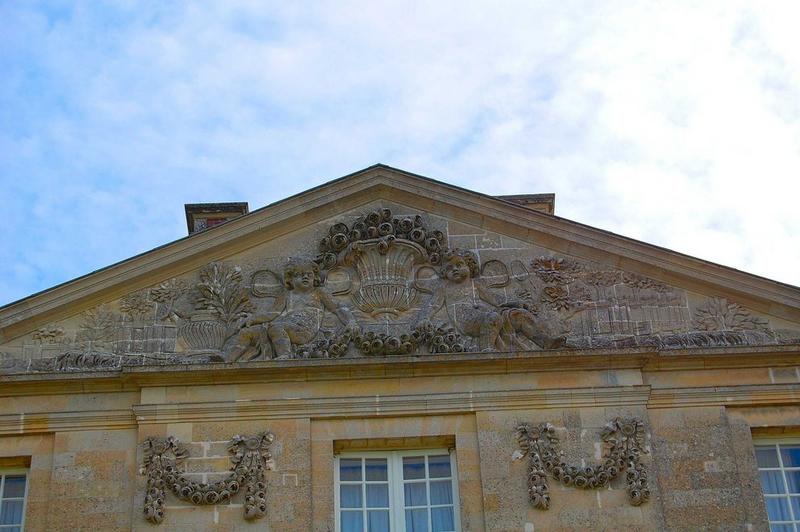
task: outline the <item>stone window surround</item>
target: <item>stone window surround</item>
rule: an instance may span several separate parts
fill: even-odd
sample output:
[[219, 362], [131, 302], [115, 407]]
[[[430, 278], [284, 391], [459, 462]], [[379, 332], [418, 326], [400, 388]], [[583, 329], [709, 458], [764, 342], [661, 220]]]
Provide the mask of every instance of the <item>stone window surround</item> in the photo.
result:
[[[334, 469], [335, 531], [341, 532], [340, 513], [340, 459], [355, 458], [386, 458], [388, 462], [389, 508], [391, 530], [405, 530], [403, 458], [414, 456], [425, 456], [427, 461], [427, 456], [449, 455], [451, 473], [450, 478], [453, 513], [454, 530], [461, 531], [460, 516], [460, 499], [458, 491], [458, 473], [455, 449], [451, 446], [444, 448], [436, 448], [428, 447], [415, 449], [403, 446], [392, 450], [375, 450], [347, 451], [336, 454], [334, 458]], [[430, 511], [431, 507], [430, 494], [428, 493], [427, 506], [430, 524]], [[431, 480], [426, 466], [424, 482], [429, 484]], [[367, 481], [363, 477], [359, 484], [363, 485]], [[364, 447], [375, 449], [374, 444]], [[362, 503], [366, 509], [366, 499]]]
[[25, 487], [22, 499], [22, 517], [20, 523], [7, 524], [7, 525], [0, 524], [0, 532], [14, 530], [25, 531], [25, 519], [27, 507], [28, 494], [30, 483], [30, 471], [26, 468], [8, 468], [0, 466], [0, 504], [8, 500], [18, 500], [18, 497], [8, 498], [4, 497], [4, 492], [6, 477], [11, 476], [19, 476], [21, 475], [25, 477]]

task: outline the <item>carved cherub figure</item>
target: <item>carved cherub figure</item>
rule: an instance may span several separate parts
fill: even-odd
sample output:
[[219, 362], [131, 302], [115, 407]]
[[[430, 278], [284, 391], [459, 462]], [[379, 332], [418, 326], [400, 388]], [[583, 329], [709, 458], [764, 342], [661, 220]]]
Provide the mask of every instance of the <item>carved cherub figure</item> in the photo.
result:
[[480, 269], [477, 257], [469, 250], [452, 249], [444, 253], [439, 274], [439, 281], [432, 291], [432, 296], [420, 311], [418, 327], [429, 327], [431, 317], [444, 306], [454, 326], [463, 334], [478, 340], [479, 348], [483, 351], [506, 351], [520, 345], [519, 336], [526, 338], [541, 348], [552, 348], [562, 346], [566, 339], [559, 327], [554, 327], [550, 317], [540, 323], [535, 315], [524, 303], [517, 301], [501, 302], [488, 288], [480, 277]]
[[322, 322], [324, 310], [328, 310], [334, 314], [349, 332], [355, 330], [358, 325], [347, 307], [337, 304], [333, 299], [322, 287], [319, 266], [311, 260], [293, 259], [285, 266], [283, 273], [283, 286], [285, 290], [278, 298], [274, 307], [284, 308], [283, 312], [264, 312], [258, 313], [247, 319], [237, 336], [235, 344], [227, 357], [230, 362], [243, 358], [250, 360], [262, 354], [279, 358], [291, 358], [293, 353], [292, 345], [301, 345], [311, 342], [319, 332]]

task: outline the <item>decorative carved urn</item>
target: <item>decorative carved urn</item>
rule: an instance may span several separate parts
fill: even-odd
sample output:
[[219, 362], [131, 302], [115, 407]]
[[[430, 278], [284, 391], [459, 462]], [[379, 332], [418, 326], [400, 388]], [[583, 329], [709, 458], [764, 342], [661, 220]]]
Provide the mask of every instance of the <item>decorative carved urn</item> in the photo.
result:
[[345, 261], [357, 271], [361, 286], [352, 294], [353, 303], [361, 310], [375, 317], [383, 315], [397, 315], [413, 306], [417, 294], [412, 285], [415, 265], [427, 262], [427, 254], [424, 248], [418, 244], [404, 239], [397, 239], [392, 236], [381, 238], [371, 239], [353, 243], [348, 251]]
[[226, 328], [224, 324], [220, 322], [215, 311], [211, 310], [198, 310], [192, 315], [190, 320], [183, 323], [179, 329], [179, 333], [192, 350], [220, 350], [225, 342], [226, 336]]

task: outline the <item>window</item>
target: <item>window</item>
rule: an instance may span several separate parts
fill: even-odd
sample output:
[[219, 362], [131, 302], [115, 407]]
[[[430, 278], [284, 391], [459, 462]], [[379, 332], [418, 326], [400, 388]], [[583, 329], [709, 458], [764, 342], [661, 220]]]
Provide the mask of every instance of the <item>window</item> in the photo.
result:
[[452, 454], [446, 450], [428, 450], [422, 451], [369, 452], [341, 454], [335, 460], [336, 508], [336, 528], [338, 532], [451, 532], [460, 531], [455, 461]]
[[782, 443], [775, 443], [767, 445], [757, 445], [755, 449], [760, 478], [771, 530], [775, 532], [800, 532], [800, 444]]
[[0, 472], [0, 532], [22, 532], [24, 523], [25, 501], [27, 485], [26, 478], [26, 471], [5, 470]]

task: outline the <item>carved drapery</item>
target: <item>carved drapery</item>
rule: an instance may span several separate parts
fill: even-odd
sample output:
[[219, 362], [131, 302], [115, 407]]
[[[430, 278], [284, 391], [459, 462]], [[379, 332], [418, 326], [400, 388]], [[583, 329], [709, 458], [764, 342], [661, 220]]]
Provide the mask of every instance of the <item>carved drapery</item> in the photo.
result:
[[181, 471], [188, 454], [186, 447], [174, 437], [161, 438], [155, 437], [146, 439], [143, 443], [144, 458], [141, 473], [147, 477], [146, 491], [143, 510], [146, 520], [157, 525], [164, 520], [165, 490], [170, 490], [180, 499], [198, 505], [225, 503], [244, 487], [245, 492], [244, 509], [244, 518], [250, 520], [264, 517], [267, 511], [265, 471], [274, 467], [270, 451], [274, 436], [270, 431], [249, 436], [233, 436], [228, 448], [232, 465], [231, 472], [225, 479], [211, 483], [200, 483], [189, 480]]
[[554, 426], [549, 423], [541, 423], [535, 426], [523, 423], [516, 428], [516, 434], [521, 449], [514, 454], [517, 459], [527, 456], [529, 460], [527, 474], [528, 491], [530, 503], [536, 508], [546, 510], [550, 505], [550, 499], [548, 475], [565, 485], [583, 489], [591, 489], [604, 487], [621, 474], [625, 473], [630, 504], [637, 506], [647, 501], [650, 495], [647, 480], [647, 473], [641, 461], [641, 454], [647, 452], [644, 443], [644, 426], [641, 420], [633, 418], [617, 418], [606, 425], [601, 434], [601, 438], [605, 448], [603, 461], [598, 464], [585, 467], [570, 465], [565, 461]]

